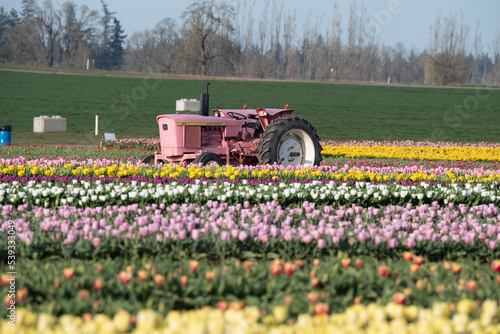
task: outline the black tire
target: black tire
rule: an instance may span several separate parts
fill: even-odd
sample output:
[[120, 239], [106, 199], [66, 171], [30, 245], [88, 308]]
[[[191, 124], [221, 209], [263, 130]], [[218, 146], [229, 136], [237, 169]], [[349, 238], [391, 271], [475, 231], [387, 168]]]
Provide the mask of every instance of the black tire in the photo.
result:
[[215, 162], [218, 166], [224, 166], [225, 164], [219, 155], [216, 154], [211, 152], [203, 152], [194, 159], [193, 163], [196, 164], [202, 163], [204, 167], [205, 166]]
[[144, 154], [146, 155], [142, 155], [139, 159], [140, 162], [143, 163], [150, 165], [153, 165], [155, 162], [155, 154]]
[[258, 151], [257, 156], [260, 164], [270, 164], [277, 163], [284, 166], [293, 165], [319, 165], [322, 160], [321, 151], [320, 139], [315, 129], [308, 121], [296, 116], [287, 115], [274, 120], [265, 130], [258, 145]]

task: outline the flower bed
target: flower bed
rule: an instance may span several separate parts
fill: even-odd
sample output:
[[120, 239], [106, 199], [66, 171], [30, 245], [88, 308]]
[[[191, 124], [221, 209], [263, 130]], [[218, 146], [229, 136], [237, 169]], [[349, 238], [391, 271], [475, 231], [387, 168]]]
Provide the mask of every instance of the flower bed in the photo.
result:
[[364, 142], [329, 142], [323, 145], [323, 149], [322, 154], [326, 156], [361, 157], [383, 158], [413, 160], [439, 160], [462, 161], [498, 161], [500, 153], [500, 145], [484, 143], [474, 144], [438, 143], [404, 141], [406, 142], [375, 142], [368, 141]]
[[[0, 154], [0, 292], [6, 306], [11, 301], [6, 263], [8, 252], [7, 233], [10, 220], [15, 223], [17, 272], [15, 302], [20, 316], [18, 324], [22, 329], [57, 330], [69, 323], [83, 331], [106, 323], [117, 331], [147, 332], [153, 328], [172, 329], [184, 320], [201, 327], [232, 330], [241, 325], [260, 331], [280, 330], [294, 332], [340, 329], [386, 331], [395, 326], [412, 332], [433, 326], [435, 331], [499, 330], [497, 301], [500, 297], [500, 191], [499, 164], [470, 161], [413, 162], [393, 161], [328, 161], [318, 167], [283, 168], [278, 166], [205, 167], [187, 164], [148, 166], [137, 163], [130, 152], [80, 149], [82, 154], [39, 155], [40, 148], [23, 148], [21, 154]], [[395, 152], [444, 150], [446, 159], [477, 159], [491, 161], [482, 150], [496, 150], [495, 144], [465, 145], [459, 149], [476, 151], [459, 155], [458, 147], [406, 142], [385, 144]], [[366, 144], [361, 148], [349, 152], [368, 157], [379, 145]], [[1, 308], [0, 314], [5, 320], [6, 308]]]
[[[313, 309], [318, 315], [301, 314], [296, 321], [287, 320], [288, 309], [282, 306], [273, 308], [271, 312], [264, 312], [255, 307], [246, 307], [238, 303], [221, 303], [218, 308], [205, 307], [199, 310], [186, 311], [182, 312], [172, 311], [165, 317], [150, 309], [144, 309], [133, 315], [122, 309], [112, 317], [102, 313], [94, 315], [88, 313], [81, 316], [66, 315], [58, 318], [45, 313], [38, 315], [24, 309], [20, 310], [22, 321], [18, 327], [31, 333], [64, 332], [66, 328], [71, 328], [71, 332], [75, 334], [93, 332], [97, 328], [106, 328], [107, 332], [132, 333], [166, 332], [185, 333], [207, 332], [212, 333], [242, 332], [261, 333], [275, 332], [292, 333], [305, 333], [351, 331], [373, 333], [408, 332], [408, 333], [431, 332], [439, 333], [450, 332], [464, 333], [471, 332], [495, 332], [499, 329], [497, 301], [489, 300], [480, 305], [471, 300], [464, 299], [457, 304], [444, 302], [438, 303], [431, 308], [419, 308], [415, 306], [403, 306], [393, 303], [383, 306], [376, 304], [350, 306], [345, 312], [329, 316], [322, 314], [329, 309], [324, 303]], [[4, 319], [0, 324], [0, 331], [9, 331], [9, 326]]]

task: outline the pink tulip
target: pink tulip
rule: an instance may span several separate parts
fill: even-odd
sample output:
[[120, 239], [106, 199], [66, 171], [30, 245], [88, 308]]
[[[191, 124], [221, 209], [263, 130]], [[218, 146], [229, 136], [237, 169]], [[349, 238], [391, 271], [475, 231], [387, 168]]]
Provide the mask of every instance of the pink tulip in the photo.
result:
[[95, 236], [92, 240], [92, 243], [94, 247], [98, 247], [99, 246], [101, 242], [100, 238], [96, 237]]

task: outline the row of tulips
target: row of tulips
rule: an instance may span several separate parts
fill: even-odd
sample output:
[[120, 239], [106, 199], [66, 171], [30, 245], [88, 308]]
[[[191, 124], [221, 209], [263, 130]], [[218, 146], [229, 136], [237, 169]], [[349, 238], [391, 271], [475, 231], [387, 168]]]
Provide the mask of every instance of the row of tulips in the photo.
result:
[[110, 148], [121, 149], [126, 149], [130, 148], [139, 149], [144, 149], [148, 150], [153, 151], [160, 149], [160, 138], [125, 138], [123, 139], [118, 139], [107, 141], [104, 143], [106, 147]]
[[375, 184], [368, 182], [347, 182], [343, 183], [335, 181], [283, 182], [277, 179], [269, 182], [262, 180], [226, 180], [192, 179], [178, 180], [170, 178], [157, 178], [152, 182], [113, 182], [107, 183], [94, 180], [74, 179], [67, 183], [33, 180], [23, 183], [15, 179], [10, 182], [0, 183], [0, 205], [15, 205], [26, 204], [53, 208], [62, 205], [76, 205], [82, 207], [87, 206], [120, 205], [138, 203], [142, 205], [157, 203], [193, 203], [200, 204], [212, 200], [233, 204], [248, 201], [253, 204], [275, 200], [281, 205], [291, 205], [308, 201], [320, 204], [379, 206], [408, 203], [421, 204], [437, 202], [441, 204], [456, 203], [467, 205], [489, 204], [500, 205], [500, 189], [497, 183], [479, 184], [467, 183], [463, 184], [419, 183], [406, 185], [397, 183], [387, 184]]
[[10, 159], [17, 157], [25, 157], [29, 159], [33, 159], [41, 157], [57, 159], [57, 157], [64, 156], [72, 157], [75, 159], [97, 158], [102, 157], [136, 159], [141, 155], [150, 152], [149, 150], [142, 148], [133, 149], [129, 148], [125, 149], [115, 148], [117, 149], [100, 146], [90, 147], [84, 147], [78, 146], [74, 147], [60, 146], [36, 145], [26, 145], [22, 146], [12, 146], [8, 147], [4, 146], [0, 146], [0, 158]]
[[483, 167], [466, 169], [441, 167], [422, 169], [420, 165], [408, 165], [400, 167], [375, 167], [353, 166], [346, 164], [342, 166], [322, 166], [309, 168], [299, 167], [286, 169], [279, 165], [227, 167], [203, 166], [191, 164], [151, 166], [138, 165], [137, 163], [123, 163], [115, 164], [116, 160], [109, 161], [105, 160], [95, 161], [91, 159], [84, 162], [66, 163], [63, 159], [56, 161], [47, 161], [25, 164], [17, 164], [13, 161], [5, 161], [6, 165], [0, 164], [0, 179], [6, 183], [6, 177], [32, 178], [56, 176], [78, 178], [106, 178], [110, 177], [119, 178], [125, 178], [135, 176], [145, 177], [150, 179], [159, 178], [169, 178], [180, 179], [185, 178], [198, 179], [202, 178], [211, 179], [274, 179], [285, 180], [304, 179], [350, 181], [364, 181], [378, 183], [411, 182], [472, 183], [498, 183], [500, 179], [500, 169], [488, 168]]
[[430, 160], [475, 161], [499, 161], [500, 149], [499, 145], [477, 146], [424, 146], [374, 145], [361, 145], [357, 143], [349, 143], [341, 145], [324, 146], [322, 154], [326, 156], [341, 156], [349, 158], [356, 157], [415, 160]]
[[[352, 306], [344, 312], [330, 316], [323, 314], [327, 307], [316, 307], [318, 315], [302, 314], [295, 320], [286, 320], [287, 306], [277, 306], [269, 313], [254, 307], [242, 307], [232, 304], [230, 308], [220, 307], [180, 312], [176, 311], [169, 312], [165, 317], [151, 309], [143, 309], [133, 315], [123, 309], [112, 317], [102, 313], [94, 315], [88, 313], [81, 316], [65, 315], [58, 318], [44, 313], [38, 315], [25, 309], [19, 309], [20, 321], [17, 328], [10, 326], [7, 319], [0, 322], [0, 331], [7, 334], [23, 332], [32, 333], [65, 333], [69, 331], [76, 334], [83, 333], [110, 334], [119, 333], [222, 333], [273, 333], [296, 334], [331, 333], [425, 333], [429, 334], [448, 333], [497, 333], [500, 329], [498, 318], [498, 301], [490, 300], [478, 304], [464, 298], [456, 304], [443, 302], [435, 304], [428, 308], [421, 308], [414, 306], [403, 306], [393, 303], [383, 306], [375, 304]], [[452, 309], [457, 311], [451, 314]]]
[[446, 148], [462, 147], [483, 148], [500, 148], [500, 143], [490, 143], [486, 142], [474, 143], [466, 143], [444, 142], [429, 142], [427, 141], [419, 142], [408, 140], [382, 141], [367, 141], [330, 141], [322, 143], [324, 147], [325, 146], [360, 146], [371, 147], [375, 146], [402, 147], [423, 147]]
[[271, 257], [277, 254], [288, 257], [306, 258], [312, 255], [334, 254], [338, 251], [344, 251], [351, 255], [361, 254], [391, 257], [408, 250], [428, 252], [435, 258], [456, 258], [466, 253], [476, 258], [489, 259], [500, 256], [500, 214], [497, 206], [489, 205], [473, 206], [469, 208], [462, 204], [441, 206], [437, 202], [416, 206], [408, 204], [402, 206], [390, 205], [381, 209], [376, 207], [316, 205], [308, 201], [297, 207], [282, 207], [276, 201], [252, 206], [248, 201], [233, 205], [209, 200], [205, 205], [189, 204], [154, 204], [141, 207], [137, 204], [125, 206], [86, 207], [62, 206], [52, 209], [39, 207], [31, 209], [25, 204], [17, 206], [9, 205], [0, 206], [0, 249], [5, 258], [7, 254], [6, 234], [9, 228], [9, 221], [13, 221], [18, 240], [17, 251], [19, 256], [42, 258], [52, 255], [80, 257], [132, 256], [136, 254], [159, 254], [167, 252], [173, 257], [196, 256], [197, 251], [219, 258], [231, 257], [246, 258], [254, 256]]
[[[173, 260], [165, 254], [152, 258], [89, 260], [71, 260], [64, 263], [48, 260], [36, 261], [25, 259], [17, 264], [16, 291], [15, 297], [9, 294], [12, 276], [7, 274], [0, 276], [0, 293], [6, 306], [25, 307], [35, 312], [49, 312], [55, 315], [105, 312], [113, 316], [122, 308], [134, 314], [144, 307], [152, 307], [162, 312], [181, 310], [210, 306], [215, 307], [221, 303], [235, 303], [252, 306], [269, 311], [282, 304], [288, 306], [288, 317], [293, 318], [305, 313], [312, 314], [320, 303], [333, 313], [343, 312], [352, 305], [375, 303], [386, 305], [392, 302], [402, 305], [427, 307], [437, 302], [459, 303], [464, 298], [480, 302], [500, 299], [500, 260], [483, 263], [468, 259], [434, 262], [423, 256], [408, 252], [395, 259], [378, 260], [373, 257], [348, 257], [340, 252], [335, 256], [302, 260], [245, 260], [231, 259], [216, 261], [205, 258], [198, 260]], [[3, 318], [10, 312], [2, 306], [0, 314]]]
[[[463, 161], [499, 161], [500, 145], [484, 143], [476, 144], [432, 143], [408, 142], [375, 142], [368, 141], [364, 142], [331, 142], [323, 143], [322, 155], [327, 156], [362, 157], [411, 160], [440, 160]], [[154, 151], [159, 149], [159, 139], [145, 138], [143, 139], [124, 139], [106, 142], [107, 147], [98, 147], [93, 150], [85, 150], [81, 148], [51, 147], [46, 146], [36, 147], [7, 147], [0, 149], [0, 156], [9, 157], [13, 155], [35, 156], [39, 154], [66, 155], [70, 152], [75, 152], [75, 154], [89, 157], [106, 155], [111, 148], [112, 155], [131, 157], [139, 151]]]
[[[2, 156], [0, 151], [0, 164], [4, 167], [23, 165], [26, 167], [43, 166], [52, 167], [63, 166], [69, 163], [73, 168], [80, 167], [107, 167], [113, 164], [119, 165], [123, 163], [139, 166], [137, 156], [137, 154], [130, 154], [123, 151], [115, 151], [101, 155], [88, 156], [85, 152], [75, 152], [75, 155], [61, 154], [56, 155], [44, 154], [14, 155]], [[447, 168], [454, 172], [454, 169], [485, 170], [495, 170], [500, 168], [500, 165], [492, 162], [452, 161], [421, 161], [417, 162], [400, 160], [391, 161], [367, 160], [325, 159], [320, 165], [330, 167], [330, 169], [321, 168], [322, 171], [346, 171], [352, 168], [399, 168], [391, 172], [415, 172], [419, 170]], [[279, 170], [277, 166], [273, 166], [274, 170]], [[260, 167], [248, 167], [247, 168], [254, 169]], [[336, 166], [336, 170], [331, 168]]]

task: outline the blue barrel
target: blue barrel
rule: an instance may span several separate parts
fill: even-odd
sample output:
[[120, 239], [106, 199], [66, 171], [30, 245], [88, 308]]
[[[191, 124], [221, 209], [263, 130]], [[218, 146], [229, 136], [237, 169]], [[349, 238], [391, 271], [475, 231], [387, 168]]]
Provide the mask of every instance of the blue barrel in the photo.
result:
[[11, 135], [12, 127], [10, 126], [0, 126], [0, 146], [10, 146], [11, 144]]

